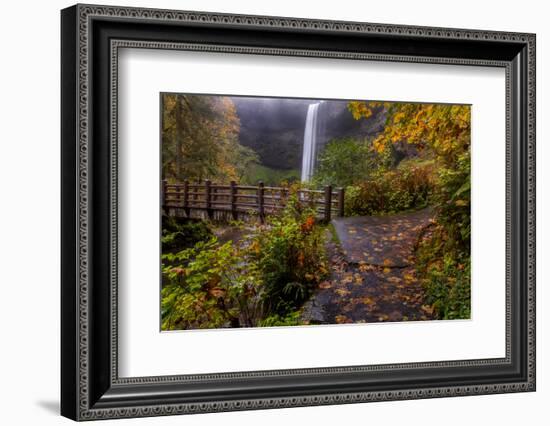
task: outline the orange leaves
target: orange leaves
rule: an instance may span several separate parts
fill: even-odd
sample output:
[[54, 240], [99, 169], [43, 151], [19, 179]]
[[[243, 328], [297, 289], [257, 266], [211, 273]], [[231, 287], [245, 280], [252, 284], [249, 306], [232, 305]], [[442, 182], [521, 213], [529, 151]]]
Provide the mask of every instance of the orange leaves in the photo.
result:
[[349, 318], [344, 315], [337, 315], [335, 318], [335, 320], [337, 324], [352, 323], [353, 321]]
[[217, 298], [225, 296], [226, 292], [225, 290], [219, 287], [214, 287], [209, 290], [210, 295]]
[[297, 258], [297, 262], [299, 266], [303, 266], [304, 264], [305, 256], [303, 252], [301, 250], [298, 254]]
[[422, 305], [421, 308], [426, 314], [431, 315], [434, 313], [434, 307], [429, 305]]
[[176, 267], [172, 268], [172, 271], [179, 275], [185, 275], [186, 273], [185, 269], [180, 267]]
[[304, 223], [302, 225], [301, 223], [301, 228], [302, 232], [307, 233], [309, 233], [313, 228], [315, 224], [315, 218], [312, 216], [308, 216]]

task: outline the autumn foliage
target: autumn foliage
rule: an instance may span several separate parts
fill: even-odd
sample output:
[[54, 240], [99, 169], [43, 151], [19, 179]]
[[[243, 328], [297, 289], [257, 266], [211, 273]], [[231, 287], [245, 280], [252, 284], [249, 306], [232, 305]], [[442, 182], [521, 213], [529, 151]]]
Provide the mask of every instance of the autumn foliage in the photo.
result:
[[436, 222], [431, 230], [419, 243], [417, 268], [424, 281], [429, 300], [434, 306], [438, 315], [442, 318], [469, 318], [470, 311], [470, 168], [471, 120], [470, 105], [428, 104], [369, 102], [350, 102], [348, 106], [355, 119], [371, 117], [374, 108], [384, 108], [387, 113], [386, 124], [383, 131], [372, 142], [373, 149], [381, 154], [393, 144], [404, 143], [412, 145], [427, 158], [433, 158], [436, 173], [435, 189], [429, 200], [436, 210]]
[[[207, 328], [251, 327], [301, 324], [299, 308], [328, 272], [324, 251], [322, 229], [317, 223], [311, 210], [300, 205], [295, 192], [289, 198], [287, 207], [280, 215], [269, 218], [268, 224], [256, 226], [247, 239], [237, 243], [231, 241], [221, 244], [215, 235], [177, 252], [163, 254], [163, 283], [161, 313], [163, 330]], [[174, 240], [170, 233], [162, 237], [165, 243]]]

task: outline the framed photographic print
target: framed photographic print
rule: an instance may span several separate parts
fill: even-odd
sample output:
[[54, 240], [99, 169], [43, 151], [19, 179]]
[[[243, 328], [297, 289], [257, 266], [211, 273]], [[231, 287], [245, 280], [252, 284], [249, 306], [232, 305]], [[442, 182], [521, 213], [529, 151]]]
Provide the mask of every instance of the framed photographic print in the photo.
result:
[[531, 34], [84, 5], [76, 5], [61, 12], [62, 40], [62, 415], [75, 420], [84, 420], [530, 391], [535, 391], [535, 36]]

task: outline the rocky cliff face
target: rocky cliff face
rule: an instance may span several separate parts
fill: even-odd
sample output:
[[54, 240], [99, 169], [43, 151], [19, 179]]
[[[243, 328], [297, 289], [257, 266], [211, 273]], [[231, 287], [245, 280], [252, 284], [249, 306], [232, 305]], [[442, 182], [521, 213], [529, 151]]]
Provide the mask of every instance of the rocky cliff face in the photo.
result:
[[[269, 167], [279, 169], [295, 169], [301, 167], [304, 131], [307, 111], [309, 105], [319, 101], [307, 99], [266, 98], [232, 97], [241, 123], [240, 136], [241, 144], [250, 147], [259, 154], [262, 164]], [[347, 108], [347, 101], [326, 101], [320, 106], [319, 115], [320, 124], [319, 143], [319, 151], [327, 141], [334, 138], [353, 137], [359, 138], [371, 137], [383, 130], [385, 115], [384, 110], [378, 110], [369, 119], [355, 120]]]

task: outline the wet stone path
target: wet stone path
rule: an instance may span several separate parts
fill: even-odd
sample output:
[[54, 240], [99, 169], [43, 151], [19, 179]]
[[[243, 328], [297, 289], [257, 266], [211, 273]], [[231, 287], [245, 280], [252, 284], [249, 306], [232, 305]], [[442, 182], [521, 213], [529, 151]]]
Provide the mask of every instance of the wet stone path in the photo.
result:
[[356, 323], [369, 322], [427, 320], [432, 318], [433, 312], [430, 306], [424, 303], [424, 291], [415, 274], [414, 259], [414, 247], [418, 240], [420, 234], [432, 221], [433, 213], [429, 208], [416, 212], [384, 216], [338, 218], [332, 221], [339, 241], [337, 242], [327, 229], [327, 252], [331, 268], [331, 275], [329, 279], [321, 283], [303, 309], [303, 320], [312, 324]]

